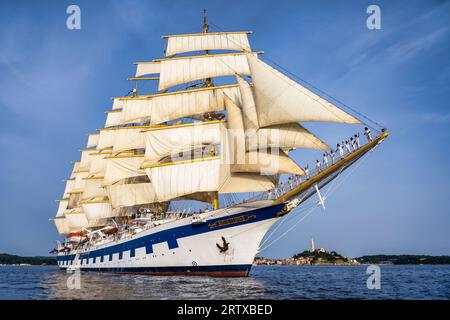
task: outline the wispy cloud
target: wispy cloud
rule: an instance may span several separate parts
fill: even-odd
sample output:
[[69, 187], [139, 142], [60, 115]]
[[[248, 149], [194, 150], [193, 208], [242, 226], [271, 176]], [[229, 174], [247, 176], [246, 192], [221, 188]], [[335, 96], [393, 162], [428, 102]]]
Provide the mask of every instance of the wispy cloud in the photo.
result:
[[425, 34], [417, 36], [412, 39], [407, 39], [394, 44], [386, 49], [386, 52], [390, 54], [392, 59], [397, 59], [403, 61], [414, 57], [422, 51], [432, 49], [433, 46], [446, 35], [450, 29], [449, 27], [443, 27], [430, 33]]

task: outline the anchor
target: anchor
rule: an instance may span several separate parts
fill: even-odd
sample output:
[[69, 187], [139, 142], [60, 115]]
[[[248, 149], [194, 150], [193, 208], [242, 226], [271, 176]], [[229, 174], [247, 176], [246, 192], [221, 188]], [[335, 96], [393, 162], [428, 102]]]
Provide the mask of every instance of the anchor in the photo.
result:
[[221, 238], [223, 242], [223, 245], [222, 246], [216, 243], [217, 248], [220, 250], [220, 253], [224, 253], [224, 252], [228, 251], [229, 247], [229, 242], [226, 242], [226, 239], [222, 236]]

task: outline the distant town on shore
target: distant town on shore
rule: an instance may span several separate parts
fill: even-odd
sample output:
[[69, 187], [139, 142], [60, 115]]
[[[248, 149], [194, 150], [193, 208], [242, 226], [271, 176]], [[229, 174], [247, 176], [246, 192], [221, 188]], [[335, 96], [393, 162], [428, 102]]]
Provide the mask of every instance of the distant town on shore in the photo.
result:
[[[316, 248], [312, 238], [310, 244], [310, 249], [296, 254], [292, 258], [278, 259], [260, 257], [256, 257], [254, 261], [254, 265], [286, 265], [309, 266], [324, 266], [347, 265], [374, 264], [382, 264], [405, 265], [411, 264], [418, 265], [422, 264], [426, 265], [435, 264], [450, 264], [450, 256], [409, 255], [367, 255], [355, 258], [343, 256], [335, 251], [328, 252], [325, 248]], [[0, 266], [8, 266], [53, 265], [57, 264], [55, 257], [45, 257], [41, 256], [31, 257], [25, 257], [3, 253], [0, 253]]]
[[310, 244], [310, 249], [296, 254], [292, 258], [276, 259], [261, 257], [256, 257], [253, 264], [260, 265], [349, 265], [372, 264], [385, 264], [402, 265], [413, 264], [417, 265], [424, 264], [450, 264], [450, 256], [409, 255], [367, 255], [355, 258], [345, 257], [334, 251], [329, 252], [323, 248], [315, 248], [314, 241], [312, 238]]

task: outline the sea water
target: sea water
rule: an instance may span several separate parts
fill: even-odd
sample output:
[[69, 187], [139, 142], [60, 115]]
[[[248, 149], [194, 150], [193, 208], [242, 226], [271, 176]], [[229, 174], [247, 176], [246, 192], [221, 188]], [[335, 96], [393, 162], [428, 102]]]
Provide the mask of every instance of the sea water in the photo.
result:
[[60, 270], [55, 266], [0, 266], [0, 299], [450, 299], [450, 265], [381, 265], [380, 289], [369, 289], [367, 285], [367, 266], [254, 266], [248, 278], [227, 278], [167, 276], [124, 275], [108, 273], [81, 272], [79, 276], [79, 289], [67, 284], [69, 277], [73, 275]]

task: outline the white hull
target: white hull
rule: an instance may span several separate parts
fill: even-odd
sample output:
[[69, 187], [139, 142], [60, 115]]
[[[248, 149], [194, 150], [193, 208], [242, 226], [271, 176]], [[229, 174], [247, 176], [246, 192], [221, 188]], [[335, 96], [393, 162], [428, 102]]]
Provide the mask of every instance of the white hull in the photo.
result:
[[58, 263], [61, 269], [72, 268], [79, 268], [83, 270], [119, 272], [124, 273], [168, 274], [210, 275], [221, 276], [246, 276], [249, 272], [260, 243], [266, 233], [279, 217], [283, 205], [271, 206], [267, 207], [267, 202], [259, 203], [265, 207], [255, 209], [244, 206], [219, 210], [210, 213], [205, 223], [201, 225], [192, 224], [190, 217], [167, 223], [142, 232], [129, 239], [124, 239], [73, 253], [63, 254], [58, 255]]

